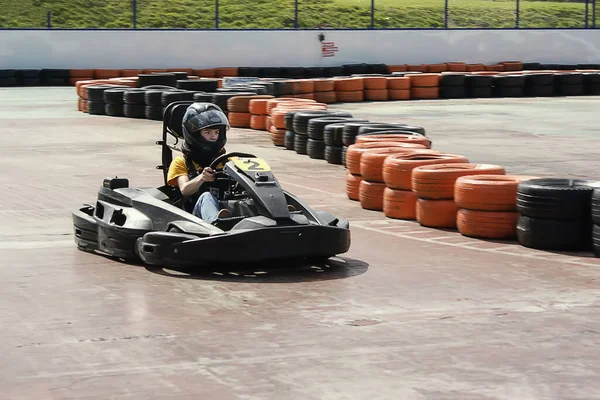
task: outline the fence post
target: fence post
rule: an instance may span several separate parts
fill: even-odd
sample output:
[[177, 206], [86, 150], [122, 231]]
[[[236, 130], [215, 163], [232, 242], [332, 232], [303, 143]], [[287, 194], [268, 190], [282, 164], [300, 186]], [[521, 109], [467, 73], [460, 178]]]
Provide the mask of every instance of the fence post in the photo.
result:
[[445, 0], [444, 11], [444, 26], [447, 30], [448, 26], [448, 16], [449, 0]]
[[52, 25], [51, 27], [51, 17], [52, 11], [48, 11], [47, 14], [47, 28], [50, 29], [51, 29]]
[[371, 0], [371, 24], [370, 29], [374, 29], [374, 25], [375, 11], [375, 0]]
[[294, 21], [294, 28], [297, 29], [298, 29], [298, 0], [295, 0]]
[[596, 28], [596, 17], [595, 19], [596, 0], [593, 0], [592, 7], [592, 27], [595, 28]]
[[589, 0], [586, 0], [585, 3], [585, 28], [588, 28], [589, 26], [588, 22], [589, 14]]
[[519, 28], [519, 24], [520, 4], [520, 0], [516, 0], [516, 7], [515, 24], [515, 28]]
[[136, 29], [137, 25], [137, 0], [132, 0], [132, 8], [133, 18], [133, 28]]
[[215, 0], [215, 29], [219, 29], [219, 0]]

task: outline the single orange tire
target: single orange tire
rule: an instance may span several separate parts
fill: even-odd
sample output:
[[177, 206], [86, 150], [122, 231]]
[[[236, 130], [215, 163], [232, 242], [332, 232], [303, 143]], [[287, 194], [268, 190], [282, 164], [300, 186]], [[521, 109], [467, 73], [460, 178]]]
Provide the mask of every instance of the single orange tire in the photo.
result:
[[317, 79], [313, 80], [314, 91], [316, 96], [316, 92], [330, 92], [335, 91], [335, 83], [333, 79], [328, 79], [324, 78], [326, 79]]
[[449, 164], [441, 164], [425, 165], [414, 168], [411, 175], [412, 186], [412, 190], [416, 192], [417, 196], [424, 199], [453, 199], [454, 195], [454, 187], [456, 179], [462, 176], [471, 175], [492, 174], [505, 175], [505, 168], [499, 165], [485, 164], [461, 163], [451, 163]]
[[435, 228], [445, 228], [447, 229], [456, 228], [457, 224], [456, 222], [457, 218], [458, 207], [453, 199], [441, 199], [431, 200], [418, 198], [416, 205], [416, 219], [420, 225]]
[[87, 81], [93, 79], [89, 77], [80, 77], [82, 78], [76, 77], [72, 77], [68, 79], [70, 86], [76, 86], [77, 83], [81, 81]]
[[427, 67], [427, 73], [441, 73], [447, 71], [447, 67], [445, 63], [441, 63], [443, 64], [428, 64]]
[[250, 122], [251, 114], [249, 113], [229, 112], [228, 115], [228, 119], [230, 123], [231, 126], [234, 127], [246, 128], [250, 127]]
[[275, 97], [271, 95], [250, 95], [248, 96], [233, 96], [227, 100], [227, 105], [228, 111], [233, 112], [245, 113], [249, 113], [249, 102], [254, 99], [270, 99]]
[[409, 76], [411, 83], [411, 87], [439, 87], [440, 76], [439, 74], [427, 73], [421, 74], [414, 74]]
[[84, 99], [82, 102], [82, 110], [84, 113], [88, 113], [88, 101]]
[[410, 100], [411, 96], [411, 93], [410, 89], [389, 89], [388, 92], [388, 99], [391, 100]]
[[337, 102], [348, 102], [346, 103], [355, 102], [362, 102], [364, 99], [364, 93], [363, 89], [358, 91], [336, 91], [336, 98]]
[[265, 115], [259, 115], [251, 114], [250, 121], [250, 128], [257, 130], [265, 130], [266, 128], [266, 120], [267, 116]]
[[141, 74], [143, 74], [143, 70], [141, 69], [123, 69], [121, 70], [120, 71], [120, 76], [123, 77], [136, 77]]
[[300, 93], [298, 94], [286, 95], [293, 98], [310, 100], [314, 100], [314, 92], [309, 92], [311, 93]]
[[383, 211], [385, 216], [387, 217], [399, 219], [414, 220], [416, 219], [416, 209], [417, 195], [411, 190], [395, 190], [387, 187], [384, 189], [383, 202]]
[[416, 87], [412, 86], [410, 91], [410, 95], [411, 99], [435, 99], [439, 98], [439, 87]]
[[284, 146], [285, 138], [285, 131], [282, 133], [276, 132], [272, 132], [271, 130], [270, 135], [272, 142], [274, 145], [279, 147]]
[[368, 149], [361, 153], [360, 158], [360, 175], [366, 180], [384, 183], [382, 172], [383, 163], [388, 156], [393, 155], [399, 155], [404, 156], [421, 152], [428, 152], [429, 150], [424, 148], [422, 149], [414, 149], [399, 147], [392, 147], [390, 148], [382, 148]]
[[364, 89], [366, 90], [370, 90], [387, 89], [387, 78], [385, 77], [364, 77], [363, 79], [364, 85]]
[[458, 230], [462, 235], [477, 238], [500, 239], [515, 239], [517, 236], [517, 224], [520, 213], [516, 211], [506, 211], [502, 212], [494, 211], [480, 211], [463, 209], [459, 209], [457, 215], [457, 226]]
[[412, 190], [412, 172], [414, 168], [425, 165], [436, 164], [463, 163], [468, 163], [469, 161], [465, 156], [445, 153], [435, 150], [430, 149], [426, 152], [424, 151], [406, 155], [394, 154], [386, 157], [382, 165], [382, 177], [387, 186], [393, 189], [400, 190]]
[[364, 81], [362, 77], [352, 77], [348, 78], [334, 78], [334, 88], [336, 92], [345, 91], [345, 92], [362, 91], [364, 90]]
[[447, 71], [456, 72], [466, 72], [467, 70], [467, 64], [463, 62], [448, 62], [446, 63], [447, 69]]
[[346, 178], [346, 193], [349, 199], [359, 201], [359, 190], [360, 182], [362, 181], [362, 177], [359, 175], [354, 175], [347, 171]]
[[273, 122], [272, 117], [268, 116], [266, 116], [265, 119], [265, 130], [269, 131], [272, 126], [273, 126]]
[[267, 103], [267, 114], [271, 114], [272, 110], [280, 104], [283, 103], [293, 102], [298, 103], [302, 102], [305, 103], [314, 103], [314, 101], [312, 100], [304, 99], [300, 99], [288, 97], [281, 97], [283, 98], [278, 98], [270, 99]]
[[367, 101], [388, 101], [389, 98], [387, 89], [368, 89], [364, 91], [364, 99]]
[[383, 211], [383, 193], [386, 187], [385, 184], [377, 182], [372, 182], [368, 181], [363, 178], [359, 185], [359, 201], [363, 209], [366, 209], [378, 211]]
[[388, 65], [387, 67], [388, 73], [399, 72], [406, 72], [407, 70], [407, 65], [405, 64], [401, 65]]
[[216, 70], [215, 68], [212, 68], [208, 69], [195, 69], [193, 70], [193, 74], [200, 77], [211, 78], [215, 78], [216, 76]]
[[407, 71], [414, 72], [421, 72], [426, 73], [427, 71], [427, 65], [425, 64], [419, 64], [417, 65], [407, 65]]
[[320, 103], [323, 103], [328, 104], [337, 102], [337, 98], [336, 93], [335, 91], [323, 91], [319, 92], [314, 92], [314, 100]]
[[525, 180], [538, 178], [533, 176], [501, 175], [468, 175], [457, 178], [454, 189], [454, 198], [459, 207], [470, 210], [489, 211], [516, 211], [517, 188], [519, 183]]
[[387, 88], [390, 89], [399, 90], [403, 90], [410, 89], [411, 85], [411, 81], [410, 78], [406, 77], [388, 77], [387, 80]]
[[219, 78], [228, 77], [233, 77], [238, 76], [238, 68], [236, 67], [220, 67], [215, 69], [215, 76]]
[[431, 148], [431, 140], [426, 137], [427, 136], [417, 134], [413, 135], [407, 134], [376, 134], [374, 135], [361, 135], [357, 136], [355, 140], [355, 144], [376, 142], [381, 141], [388, 141], [412, 143], [416, 143], [424, 145], [427, 149]]
[[306, 94], [313, 93], [314, 91], [314, 84], [313, 80], [309, 79], [299, 79], [292, 82], [292, 86], [293, 94]]
[[378, 142], [355, 144], [348, 146], [346, 150], [346, 168], [353, 174], [360, 175], [360, 162], [362, 153], [371, 149], [382, 149], [396, 147], [410, 150], [411, 149], [424, 149], [424, 145], [390, 141], [388, 142]]
[[260, 115], [264, 115], [268, 114], [267, 109], [267, 103], [268, 99], [263, 98], [259, 98], [257, 99], [251, 99], [249, 102], [248, 107], [249, 111], [251, 114]]
[[467, 72], [472, 72], [485, 71], [485, 64], [468, 64], [466, 70], [467, 68]]

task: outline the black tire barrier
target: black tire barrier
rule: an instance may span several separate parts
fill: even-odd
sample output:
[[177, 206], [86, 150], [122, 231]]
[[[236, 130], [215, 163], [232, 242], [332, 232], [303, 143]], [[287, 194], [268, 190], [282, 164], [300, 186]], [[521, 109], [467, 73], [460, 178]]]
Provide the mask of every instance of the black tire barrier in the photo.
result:
[[313, 159], [324, 159], [325, 155], [325, 145], [323, 140], [319, 140], [308, 138], [306, 150], [309, 157]]
[[285, 132], [284, 139], [284, 147], [288, 150], [294, 150], [295, 133], [292, 131], [288, 130]]
[[342, 163], [342, 150], [343, 150], [341, 146], [327, 146], [326, 144], [324, 152], [324, 157], [327, 162], [331, 164], [336, 164], [341, 165]]
[[216, 92], [218, 88], [218, 79], [196, 79], [194, 80], [178, 80], [176, 86], [179, 89], [183, 89], [191, 91], [210, 92]]
[[209, 93], [194, 93], [193, 97], [193, 101], [196, 102], [212, 102], [213, 96], [213, 94]]
[[10, 87], [17, 86], [17, 82], [18, 84], [16, 77], [0, 77], [0, 87]]
[[592, 194], [591, 203], [591, 213], [592, 221], [596, 224], [600, 225], [600, 189], [596, 188]]
[[527, 96], [538, 97], [546, 97], [553, 96], [554, 94], [554, 85], [550, 84], [551, 85], [532, 85], [526, 93]]
[[294, 136], [294, 150], [297, 154], [301, 154], [303, 155], [307, 154], [307, 147], [308, 137], [305, 135], [297, 134], [297, 132]]
[[526, 247], [542, 250], [551, 250], [566, 251], [587, 250], [591, 249], [592, 242], [590, 233], [592, 224], [588, 221], [576, 220], [556, 220], [536, 218], [522, 215], [518, 218], [517, 229], [517, 239], [520, 244]]
[[343, 146], [342, 149], [342, 163], [345, 168], [346, 166], [346, 161], [347, 147], [349, 146]]
[[600, 257], [600, 225], [595, 225], [593, 226], [592, 239], [592, 244], [594, 253], [596, 257]]
[[351, 120], [354, 118], [346, 117], [324, 117], [322, 118], [316, 118], [310, 119], [307, 123], [307, 133], [308, 137], [317, 140], [324, 140], [324, 130], [327, 125], [341, 122], [345, 120]]
[[125, 103], [123, 108], [125, 116], [131, 118], [145, 118], [145, 107], [147, 107], [143, 104], [131, 104]]
[[[129, 87], [124, 87], [120, 88], [110, 88], [106, 89], [103, 93], [103, 99], [106, 104], [117, 105], [122, 105], [124, 102], [124, 93], [130, 89]], [[122, 107], [120, 107], [121, 113], [122, 115]]]
[[[118, 117], [123, 117], [124, 115], [123, 107], [123, 103], [119, 104], [109, 103], [105, 103], [105, 114], [109, 116]], [[88, 111], [89, 109], [89, 102], [88, 104]]]
[[331, 117], [347, 117], [351, 118], [352, 116], [350, 113], [342, 111], [326, 110], [308, 110], [306, 111], [300, 111], [294, 114], [293, 121], [293, 131], [298, 134], [307, 135], [308, 125], [310, 119], [328, 116]]
[[150, 106], [146, 105], [145, 108], [144, 114], [145, 114], [146, 119], [153, 120], [162, 121], [163, 119], [163, 112], [164, 108], [161, 106]]
[[359, 127], [356, 136], [361, 135], [372, 132], [396, 130], [401, 131], [407, 131], [419, 134], [425, 136], [425, 129], [422, 127], [405, 124], [395, 123], [380, 123], [376, 125], [371, 125], [363, 126]]
[[88, 114], [93, 115], [106, 115], [105, 112], [105, 103], [102, 101], [88, 101]]
[[[133, 88], [123, 93], [123, 99], [125, 104], [134, 105], [140, 105], [145, 106], [145, 94], [146, 90]], [[135, 111], [132, 111], [132, 114], [139, 115], [139, 112]], [[141, 115], [145, 114], [142, 107]], [[125, 114], [127, 117], [127, 113], [125, 110]], [[134, 118], [140, 118], [139, 116]]]
[[148, 86], [159, 85], [163, 86], [176, 87], [178, 78], [176, 74], [172, 73], [153, 73], [151, 74], [138, 74], [138, 87], [142, 88]]

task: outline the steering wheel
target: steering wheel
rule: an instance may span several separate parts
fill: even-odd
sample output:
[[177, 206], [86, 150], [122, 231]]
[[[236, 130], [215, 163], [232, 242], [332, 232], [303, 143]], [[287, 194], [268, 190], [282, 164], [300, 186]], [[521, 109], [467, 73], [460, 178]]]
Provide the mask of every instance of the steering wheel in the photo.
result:
[[235, 152], [231, 152], [222, 155], [213, 160], [209, 166], [212, 169], [216, 172], [221, 171], [222, 171], [222, 168], [218, 169], [216, 168], [219, 164], [223, 162], [223, 163], [231, 157], [257, 157], [254, 155], [249, 153]]

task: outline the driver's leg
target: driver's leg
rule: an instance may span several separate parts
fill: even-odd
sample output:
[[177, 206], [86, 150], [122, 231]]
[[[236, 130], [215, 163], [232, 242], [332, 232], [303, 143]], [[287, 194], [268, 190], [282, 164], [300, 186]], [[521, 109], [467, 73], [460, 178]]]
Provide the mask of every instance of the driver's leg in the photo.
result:
[[207, 222], [210, 223], [214, 222], [217, 218], [227, 218], [231, 216], [231, 213], [226, 209], [220, 209], [218, 199], [209, 192], [204, 192], [199, 198], [193, 210], [193, 214]]

